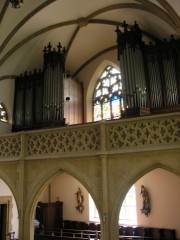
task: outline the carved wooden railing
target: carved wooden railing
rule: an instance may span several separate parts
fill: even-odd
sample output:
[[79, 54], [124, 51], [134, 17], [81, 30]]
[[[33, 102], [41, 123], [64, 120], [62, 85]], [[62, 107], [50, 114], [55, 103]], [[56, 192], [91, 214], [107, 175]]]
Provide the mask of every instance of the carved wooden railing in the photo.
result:
[[180, 113], [172, 113], [170, 114], [165, 114], [120, 120], [108, 121], [102, 121], [94, 123], [90, 123], [79, 125], [75, 125], [57, 128], [46, 129], [26, 132], [13, 133], [8, 135], [0, 136], [0, 161], [12, 159], [10, 160], [42, 158], [56, 158], [74, 156], [80, 156], [127, 152], [151, 150], [156, 149], [167, 149], [178, 148], [180, 145]]

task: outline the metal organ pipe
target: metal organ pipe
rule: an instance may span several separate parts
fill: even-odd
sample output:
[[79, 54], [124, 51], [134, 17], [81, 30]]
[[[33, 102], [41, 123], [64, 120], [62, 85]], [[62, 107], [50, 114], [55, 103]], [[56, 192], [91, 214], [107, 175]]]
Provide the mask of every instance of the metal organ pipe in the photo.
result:
[[118, 40], [119, 48], [118, 46], [119, 52], [119, 57], [121, 62], [122, 60], [123, 64], [123, 69], [121, 66], [121, 72], [123, 73], [124, 77], [124, 82], [125, 86], [123, 89], [127, 90], [124, 94], [126, 99], [126, 107], [133, 108], [147, 107], [146, 90], [146, 85], [144, 67], [143, 57], [142, 50], [143, 43], [142, 40], [141, 31], [136, 23], [133, 26], [128, 32], [127, 25], [124, 21], [123, 28], [124, 26], [124, 33], [121, 33], [119, 29], [117, 27]]
[[150, 49], [150, 53], [148, 52], [146, 53], [146, 57], [147, 57], [149, 73], [150, 89], [151, 107], [154, 108], [160, 108], [162, 105], [162, 85], [161, 81], [159, 65], [158, 58], [158, 47], [150, 45], [149, 47]]
[[122, 54], [121, 61], [121, 69], [124, 69], [125, 71], [121, 71], [121, 75], [122, 85], [122, 95], [124, 99], [124, 105], [127, 106], [128, 105], [127, 102], [127, 98], [125, 97], [126, 93], [125, 81], [126, 77], [125, 78], [126, 72], [125, 74], [126, 70], [126, 68], [124, 68], [124, 63], [125, 65], [124, 61], [125, 63], [124, 58]]
[[149, 68], [151, 69], [150, 74], [150, 82], [152, 90], [152, 107], [157, 107], [158, 105], [158, 91], [156, 77], [156, 68], [157, 64], [155, 62], [154, 64], [151, 62], [150, 61]]
[[63, 51], [61, 51], [61, 47], [60, 43], [59, 43], [57, 52], [55, 49], [51, 50], [51, 45], [50, 42], [48, 46], [44, 48], [44, 86], [43, 107], [43, 121], [46, 122], [64, 122], [64, 73], [65, 55]]
[[165, 42], [159, 41], [154, 45], [147, 45], [142, 42], [142, 36], [141, 31], [136, 23], [132, 26], [128, 28], [128, 26], [125, 21], [122, 26], [124, 30], [122, 33], [117, 26], [116, 30], [117, 34], [118, 56], [118, 60], [120, 60], [121, 71], [123, 83], [122, 92], [124, 99], [125, 106], [131, 108], [131, 111], [126, 111], [127, 113], [138, 114], [141, 112], [136, 109], [146, 108], [149, 113], [151, 111], [155, 113], [179, 110], [180, 102], [180, 84], [179, 80], [180, 76], [180, 39], [176, 40], [172, 35], [170, 41], [165, 40]]
[[128, 69], [128, 73], [127, 71], [128, 77], [127, 76], [128, 82], [127, 82], [129, 90], [128, 92], [129, 102], [129, 107], [133, 107], [132, 98], [132, 90], [131, 81], [132, 77], [131, 64], [131, 60], [130, 49], [128, 45], [126, 49], [127, 57], [127, 62], [126, 62]]
[[167, 92], [167, 102], [168, 106], [173, 106], [177, 104], [177, 91], [176, 80], [175, 71], [172, 58], [168, 59], [164, 59], [163, 64], [164, 62], [165, 79], [166, 88]]

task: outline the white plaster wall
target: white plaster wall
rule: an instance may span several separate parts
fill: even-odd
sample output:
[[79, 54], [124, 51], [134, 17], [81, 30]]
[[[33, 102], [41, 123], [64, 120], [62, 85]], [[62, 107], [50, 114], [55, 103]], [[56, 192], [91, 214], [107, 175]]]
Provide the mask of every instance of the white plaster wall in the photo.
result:
[[11, 227], [10, 231], [16, 232], [15, 233], [15, 238], [18, 238], [18, 227], [19, 223], [17, 207], [16, 203], [11, 191], [5, 182], [1, 179], [0, 180], [0, 200], [1, 198], [1, 197], [10, 196], [12, 197], [12, 216]]
[[[169, 228], [176, 229], [176, 233], [179, 238], [180, 236], [179, 226], [180, 218], [180, 211], [179, 207], [180, 199], [180, 177], [170, 172], [160, 168], [158, 168], [145, 175], [141, 178], [135, 183], [137, 194], [137, 218], [138, 222], [137, 225], [150, 227]], [[83, 185], [79, 183], [76, 179], [65, 173], [64, 173], [53, 179], [51, 183], [51, 189], [50, 187], [51, 196], [49, 196], [49, 186], [41, 193], [39, 200], [43, 202], [48, 202], [50, 198], [52, 202], [56, 201], [58, 197], [64, 204], [64, 219], [72, 220], [83, 221], [89, 222], [89, 203], [88, 192]], [[149, 191], [150, 196], [151, 200], [151, 205], [152, 209], [150, 215], [147, 217], [141, 213], [142, 203], [142, 198], [140, 194], [141, 189], [141, 185], [146, 186]], [[85, 197], [84, 203], [85, 211], [81, 214], [75, 210], [76, 203], [76, 199], [75, 194], [79, 186], [82, 190]]]
[[[53, 202], [57, 201], [57, 197], [58, 199], [63, 202], [63, 216], [64, 220], [72, 220], [89, 222], [89, 196], [88, 192], [82, 184], [77, 180], [71, 176], [65, 173], [64, 173], [60, 175], [54, 178], [54, 179], [51, 183], [50, 190], [48, 185], [44, 190], [39, 197], [39, 201], [46, 202], [50, 201]], [[76, 197], [75, 193], [77, 192], [79, 187], [83, 193], [84, 197], [84, 210], [82, 214], [76, 210], [77, 203], [76, 201]]]
[[[168, 171], [164, 170], [160, 168], [158, 168], [146, 174], [143, 178], [138, 180], [136, 184], [137, 196], [137, 213], [138, 225], [143, 226], [152, 227], [165, 228], [169, 228], [176, 229], [176, 233], [179, 238], [180, 236], [179, 224], [180, 220], [180, 210], [179, 206], [180, 200], [180, 177]], [[141, 185], [144, 185], [148, 190], [150, 196], [151, 202], [151, 212], [148, 217], [141, 213], [142, 203], [142, 198], [140, 195]]]
[[1, 122], [0, 120], [0, 135], [3, 135], [11, 132], [12, 126], [12, 124], [4, 122]]
[[118, 69], [119, 69], [119, 61], [117, 61], [117, 55], [115, 50], [106, 53], [102, 56], [101, 56], [94, 61], [91, 62], [86, 68], [82, 70], [81, 75], [81, 80], [83, 81], [84, 93], [85, 98], [84, 99], [84, 108], [85, 118], [85, 122], [92, 122], [92, 115], [93, 111], [92, 107], [93, 95], [94, 88], [97, 81], [103, 72], [103, 70], [108, 66], [106, 65], [111, 65]]
[[13, 111], [14, 93], [14, 79], [8, 79], [0, 81], [0, 102], [2, 102], [4, 104], [7, 111], [9, 123], [6, 123], [0, 122], [0, 134], [4, 134], [12, 132], [11, 131], [12, 125]]

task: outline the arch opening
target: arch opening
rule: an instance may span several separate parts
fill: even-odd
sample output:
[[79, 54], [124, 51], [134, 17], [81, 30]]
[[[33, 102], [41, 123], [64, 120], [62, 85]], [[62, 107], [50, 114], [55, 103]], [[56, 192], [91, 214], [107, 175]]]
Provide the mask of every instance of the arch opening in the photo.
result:
[[1, 188], [0, 195], [0, 217], [1, 221], [0, 226], [0, 239], [6, 239], [6, 236], [13, 236], [14, 238], [18, 238], [19, 232], [19, 220], [18, 211], [15, 199], [13, 194], [11, 190], [4, 180], [3, 181], [0, 177], [0, 190]]
[[[177, 210], [179, 205], [180, 197], [180, 177], [174, 173], [168, 170], [159, 167], [150, 171], [138, 179], [134, 184], [136, 191], [136, 199], [137, 223], [132, 225], [125, 222], [118, 223], [119, 229], [119, 235], [126, 235], [128, 234], [137, 235], [136, 230], [137, 229], [141, 228], [141, 234], [144, 234], [148, 236], [148, 234], [157, 234], [153, 237], [165, 237], [163, 232], [168, 231], [173, 233], [172, 237], [176, 236], [178, 239], [180, 235], [178, 224], [180, 220], [180, 212]], [[143, 210], [144, 200], [142, 196], [142, 185], [147, 189], [149, 196], [150, 210], [149, 214], [144, 214]], [[153, 232], [155, 228], [156, 229], [156, 233]], [[122, 204], [120, 210], [120, 212], [122, 208]], [[125, 198], [126, 199], [128, 192]]]
[[[34, 234], [39, 235], [43, 234], [46, 235], [61, 235], [67, 231], [69, 236], [79, 232], [79, 231], [83, 230], [85, 235], [91, 234], [88, 230], [92, 231], [92, 235], [95, 234], [95, 230], [100, 230], [100, 222], [90, 221], [89, 200], [89, 192], [83, 184], [77, 179], [68, 173], [63, 171], [59, 174], [58, 174], [47, 183], [45, 184], [38, 197], [36, 202], [33, 216]], [[80, 189], [82, 196], [83, 200], [81, 206], [79, 205], [78, 196], [77, 194]]]

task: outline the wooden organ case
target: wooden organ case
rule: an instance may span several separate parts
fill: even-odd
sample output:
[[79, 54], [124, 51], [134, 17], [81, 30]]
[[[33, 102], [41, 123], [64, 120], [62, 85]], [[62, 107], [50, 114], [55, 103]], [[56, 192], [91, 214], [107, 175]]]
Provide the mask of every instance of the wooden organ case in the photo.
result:
[[44, 66], [43, 71], [37, 72], [35, 69], [33, 73], [30, 72], [15, 78], [14, 110], [13, 115], [13, 124], [12, 131], [19, 131], [24, 130], [35, 129], [45, 127], [65, 125], [64, 112], [64, 82], [65, 60], [65, 50], [59, 42], [57, 50], [53, 49], [49, 42], [49, 45], [43, 49], [44, 55]]
[[18, 76], [15, 81], [15, 86], [14, 105], [13, 120], [13, 124], [12, 131], [17, 131], [29, 129], [37, 128], [41, 127], [42, 123], [42, 118], [43, 114], [42, 110], [43, 92], [43, 82], [44, 74], [43, 72], [39, 70], [39, 71], [34, 70], [33, 74], [32, 72], [27, 73], [26, 71], [24, 75], [22, 75]]
[[57, 230], [58, 230], [63, 227], [63, 202], [57, 201], [56, 202], [52, 202], [46, 203], [39, 202], [37, 205], [35, 217], [40, 223], [40, 228], [41, 228], [43, 224], [44, 229], [44, 232], [51, 232]]
[[176, 40], [172, 35], [170, 41], [165, 40], [161, 41], [159, 40], [153, 44], [151, 43], [148, 45], [143, 42], [142, 37], [142, 32], [137, 23], [135, 23], [131, 28], [124, 22], [122, 26], [125, 32], [121, 32], [117, 26], [117, 30], [118, 58], [120, 62], [121, 71], [123, 86], [122, 92], [126, 109], [124, 115], [125, 117], [129, 117], [170, 112], [179, 111], [180, 109], [180, 39]]

